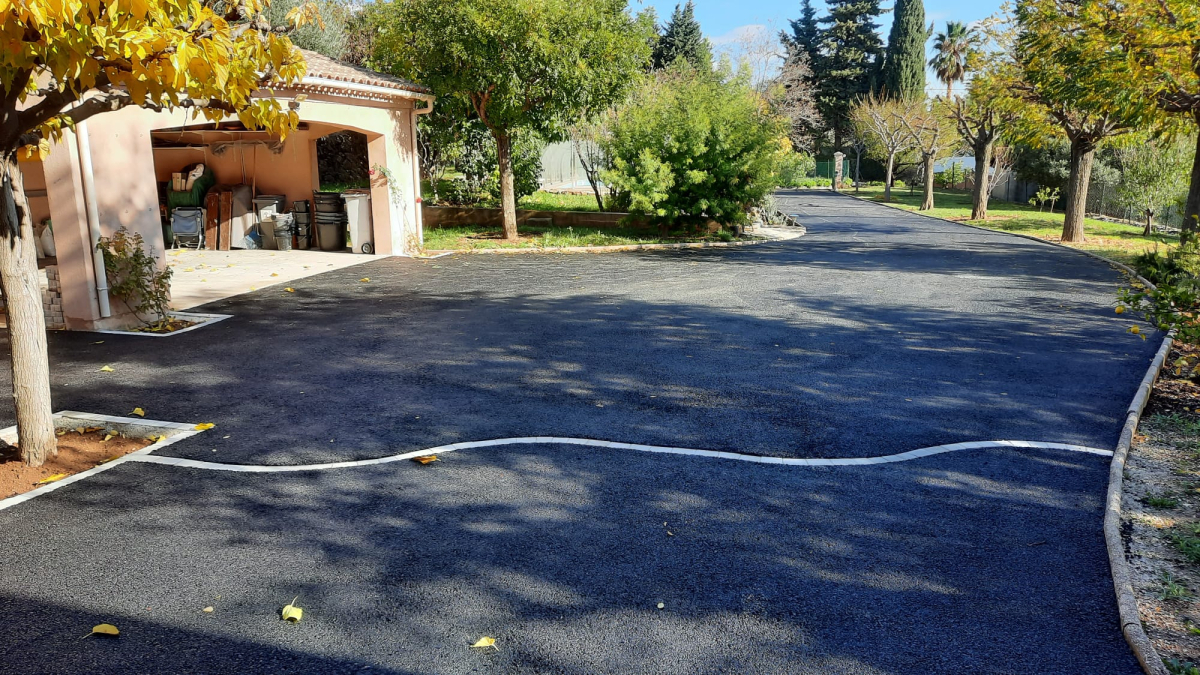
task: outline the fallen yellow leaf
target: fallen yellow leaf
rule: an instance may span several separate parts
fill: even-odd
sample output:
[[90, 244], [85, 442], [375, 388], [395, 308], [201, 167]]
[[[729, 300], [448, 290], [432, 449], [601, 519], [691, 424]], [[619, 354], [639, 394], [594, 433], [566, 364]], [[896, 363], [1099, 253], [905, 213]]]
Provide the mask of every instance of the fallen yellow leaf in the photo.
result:
[[280, 275], [277, 273], [272, 273], [271, 276], [273, 277], [277, 277]]
[[294, 293], [296, 289], [289, 287], [284, 289], [286, 290], [285, 291], [290, 293]]
[[216, 425], [213, 423], [201, 423], [195, 425], [194, 429], [200, 431], [207, 430], [212, 428]]
[[210, 613], [214, 612], [214, 607], [210, 606], [206, 606], [202, 611], [206, 613]]
[[365, 283], [370, 281], [369, 277], [363, 277], [365, 278], [361, 278], [360, 281], [361, 282]]
[[100, 464], [105, 464], [113, 461], [120, 458], [122, 456], [118, 455], [115, 455], [101, 461]]
[[285, 606], [281, 611], [281, 618], [286, 621], [296, 623], [301, 620], [303, 613], [303, 609], [294, 604], [298, 598], [298, 595], [292, 602]]
[[92, 635], [118, 636], [119, 632], [118, 628], [112, 624], [102, 623], [93, 627], [91, 634]]
[[145, 411], [140, 407], [136, 407], [130, 414], [141, 417], [145, 417]]
[[438, 461], [438, 457], [435, 455], [429, 455], [425, 456], [421, 456], [412, 458], [412, 461], [424, 465], [429, 464], [435, 461]]
[[51, 483], [56, 482], [66, 477], [69, 474], [63, 473], [59, 473], [47, 477], [35, 483], [35, 485], [42, 485]]
[[104, 344], [104, 341], [102, 340], [101, 341], [97, 341], [90, 343], [94, 345]]
[[59, 429], [61, 430], [56, 431], [56, 436], [62, 436], [66, 434], [68, 430], [63, 429]]
[[115, 437], [117, 435], [110, 433], [106, 433], [105, 437], [103, 438], [101, 442], [106, 442]]
[[114, 370], [111, 366], [107, 365], [105, 365], [98, 370], [101, 372], [114, 372]]
[[471, 646], [473, 648], [492, 648], [498, 650], [495, 644], [495, 638], [484, 636]]

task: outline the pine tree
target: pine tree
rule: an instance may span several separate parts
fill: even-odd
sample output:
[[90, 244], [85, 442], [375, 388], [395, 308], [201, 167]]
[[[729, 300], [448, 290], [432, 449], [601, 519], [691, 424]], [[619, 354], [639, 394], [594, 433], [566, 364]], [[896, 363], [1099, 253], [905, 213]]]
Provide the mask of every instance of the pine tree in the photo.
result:
[[819, 22], [828, 26], [821, 31], [818, 83], [818, 107], [833, 136], [834, 150], [842, 150], [851, 130], [850, 110], [856, 101], [871, 93], [883, 55], [883, 46], [877, 31], [879, 26], [874, 20], [882, 14], [879, 0], [827, 0], [829, 14]]
[[816, 17], [816, 10], [812, 7], [811, 0], [803, 0], [801, 6], [801, 13], [800, 18], [788, 21], [792, 30], [791, 36], [785, 32], [781, 34], [781, 39], [788, 48], [802, 50], [807, 54], [809, 63], [815, 62], [819, 47], [821, 32]]
[[926, 78], [925, 65], [925, 45], [930, 33], [925, 24], [925, 13], [922, 0], [895, 0], [894, 19], [890, 33], [880, 86], [882, 95], [886, 97], [905, 100], [924, 99]]
[[712, 56], [709, 42], [703, 35], [701, 28], [694, 15], [694, 5], [692, 0], [688, 0], [684, 6], [676, 5], [670, 20], [663, 28], [663, 33], [656, 46], [652, 57], [654, 69], [662, 69], [668, 67], [680, 58], [684, 58], [699, 70], [710, 70], [712, 66]]

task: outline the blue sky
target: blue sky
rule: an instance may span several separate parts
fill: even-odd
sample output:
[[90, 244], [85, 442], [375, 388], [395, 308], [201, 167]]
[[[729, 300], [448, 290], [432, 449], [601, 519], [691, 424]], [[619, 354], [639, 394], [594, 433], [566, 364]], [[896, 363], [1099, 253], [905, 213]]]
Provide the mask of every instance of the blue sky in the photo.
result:
[[[801, 0], [694, 0], [697, 19], [718, 52], [737, 54], [746, 36], [774, 35], [788, 27], [788, 20], [799, 17]], [[946, 21], [953, 20], [969, 23], [980, 20], [998, 11], [1003, 0], [925, 0], [926, 20], [936, 23], [935, 30], [943, 30]], [[660, 21], [667, 21], [679, 0], [628, 0], [635, 13], [648, 6], [656, 8]], [[891, 24], [891, 13], [880, 16], [881, 34], [885, 40]], [[936, 93], [942, 91], [940, 86], [929, 73], [927, 90]], [[824, 15], [824, 0], [813, 0], [819, 16]], [[882, 0], [883, 9], [890, 9], [895, 0]], [[765, 65], [765, 71], [756, 67], [755, 72], [769, 72], [773, 67]]]
[[[711, 39], [718, 40], [748, 26], [763, 26], [775, 24], [782, 28], [788, 20], [799, 16], [800, 0], [695, 0], [697, 17], [706, 33]], [[935, 21], [940, 29], [947, 19], [970, 22], [984, 18], [998, 10], [1002, 0], [925, 0], [927, 19]], [[647, 6], [655, 6], [661, 21], [669, 17], [678, 0], [630, 0], [630, 4], [636, 9]], [[882, 18], [885, 33], [890, 24], [890, 13]], [[823, 0], [814, 0], [820, 14], [824, 6]], [[884, 8], [890, 8], [894, 0], [882, 0]]]

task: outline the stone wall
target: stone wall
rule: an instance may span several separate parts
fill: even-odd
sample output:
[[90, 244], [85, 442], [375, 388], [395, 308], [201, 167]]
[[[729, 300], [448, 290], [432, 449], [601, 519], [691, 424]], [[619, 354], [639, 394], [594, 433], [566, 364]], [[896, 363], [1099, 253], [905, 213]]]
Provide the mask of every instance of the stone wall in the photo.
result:
[[45, 321], [47, 329], [58, 330], [66, 330], [66, 325], [63, 312], [60, 282], [57, 265], [48, 265], [42, 271], [42, 298]]

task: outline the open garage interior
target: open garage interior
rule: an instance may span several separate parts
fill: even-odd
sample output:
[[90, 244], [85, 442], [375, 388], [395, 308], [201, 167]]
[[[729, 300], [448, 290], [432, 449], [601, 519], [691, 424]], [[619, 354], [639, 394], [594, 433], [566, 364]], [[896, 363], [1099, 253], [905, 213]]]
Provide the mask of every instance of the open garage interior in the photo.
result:
[[[186, 110], [160, 112], [132, 107], [98, 116], [65, 133], [42, 161], [22, 162], [30, 208], [41, 245], [40, 266], [45, 269], [44, 308], [48, 327], [66, 329], [132, 328], [142, 321], [120, 298], [110, 297], [103, 259], [96, 255], [97, 242], [123, 229], [139, 237], [160, 268], [177, 267], [172, 290], [175, 309], [268, 285], [286, 276], [275, 262], [285, 256], [336, 255], [348, 259], [332, 268], [363, 262], [364, 255], [406, 255], [419, 250], [422, 243], [419, 169], [415, 143], [417, 116], [431, 110], [434, 98], [420, 85], [304, 51], [308, 72], [299, 84], [262, 92], [298, 115], [298, 127], [285, 138], [246, 128], [233, 117], [216, 123], [196, 119]], [[188, 257], [204, 252], [230, 258], [223, 269], [244, 268], [242, 277], [224, 295], [192, 285], [216, 282], [184, 280]], [[332, 264], [315, 260], [287, 266], [287, 275], [320, 272]], [[323, 176], [319, 157], [337, 156]]]

